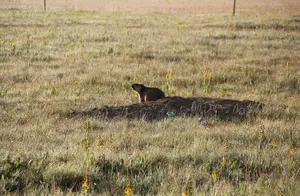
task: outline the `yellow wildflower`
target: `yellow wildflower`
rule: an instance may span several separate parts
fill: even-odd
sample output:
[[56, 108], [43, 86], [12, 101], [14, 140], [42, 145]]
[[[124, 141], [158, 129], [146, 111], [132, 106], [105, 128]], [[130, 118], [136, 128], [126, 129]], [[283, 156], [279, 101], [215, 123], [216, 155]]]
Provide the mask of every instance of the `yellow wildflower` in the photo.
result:
[[212, 73], [209, 74], [209, 78], [211, 81], [212, 77]]
[[167, 81], [169, 78], [169, 74], [167, 73], [165, 77]]
[[290, 68], [289, 67], [290, 62], [288, 60], [286, 63], [286, 69]]
[[272, 147], [277, 147], [277, 142], [274, 138], [271, 142]]
[[133, 194], [132, 184], [130, 180], [127, 180], [126, 189], [125, 187], [124, 194], [126, 196], [132, 196]]
[[212, 172], [212, 178], [214, 183], [216, 183], [218, 176], [218, 174], [215, 168]]
[[137, 82], [138, 78], [135, 76], [134, 75], [133, 81], [136, 82]]
[[179, 30], [183, 30], [184, 29], [184, 25], [179, 25], [178, 28], [179, 26]]
[[111, 146], [111, 151], [115, 151], [116, 149], [116, 147], [115, 146]]
[[166, 77], [166, 81], [167, 80], [172, 78], [172, 72], [168, 73], [167, 73], [165, 77]]
[[82, 185], [82, 189], [85, 190], [89, 190], [90, 186], [90, 185], [87, 179], [85, 179]]
[[292, 145], [289, 149], [289, 152], [293, 157], [296, 153], [296, 148], [293, 146]]
[[207, 73], [206, 72], [203, 76], [205, 81], [207, 78]]
[[78, 83], [78, 81], [76, 79], [74, 82], [74, 85], [77, 85]]

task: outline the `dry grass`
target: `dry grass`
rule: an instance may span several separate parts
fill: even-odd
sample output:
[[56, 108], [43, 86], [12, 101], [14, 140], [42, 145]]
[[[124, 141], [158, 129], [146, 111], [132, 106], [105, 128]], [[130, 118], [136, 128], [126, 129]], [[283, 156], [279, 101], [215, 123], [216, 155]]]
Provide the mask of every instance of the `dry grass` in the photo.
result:
[[[104, 12], [37, 12], [13, 10], [1, 10], [0, 15], [0, 125], [0, 176], [0, 193], [7, 194], [12, 192], [32, 194], [32, 192], [57, 194], [123, 194], [129, 180], [135, 195], [179, 195], [185, 192], [191, 192], [195, 195], [274, 195], [282, 193], [286, 195], [296, 195], [300, 190], [299, 122], [300, 66], [300, 20], [299, 15], [261, 15], [241, 14], [234, 18], [223, 14], [180, 14]], [[230, 123], [209, 119], [210, 126], [200, 126], [198, 119], [177, 117], [156, 122], [137, 120], [119, 119], [107, 121], [95, 118], [85, 119], [62, 118], [61, 114], [97, 107], [125, 105], [137, 102], [139, 98], [129, 89], [135, 75], [138, 82], [161, 88], [169, 96], [204, 96], [256, 100], [267, 104], [261, 117], [243, 122]], [[203, 76], [212, 73], [211, 81], [208, 85]], [[172, 71], [172, 77], [165, 78]]]

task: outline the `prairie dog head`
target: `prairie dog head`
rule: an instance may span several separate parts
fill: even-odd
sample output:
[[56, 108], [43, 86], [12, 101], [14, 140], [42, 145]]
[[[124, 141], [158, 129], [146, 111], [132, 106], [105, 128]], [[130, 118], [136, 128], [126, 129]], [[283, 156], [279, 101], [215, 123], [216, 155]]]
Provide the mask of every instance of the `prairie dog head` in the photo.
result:
[[132, 89], [138, 92], [138, 93], [142, 92], [144, 88], [145, 88], [147, 87], [142, 84], [138, 84], [136, 83], [132, 85]]

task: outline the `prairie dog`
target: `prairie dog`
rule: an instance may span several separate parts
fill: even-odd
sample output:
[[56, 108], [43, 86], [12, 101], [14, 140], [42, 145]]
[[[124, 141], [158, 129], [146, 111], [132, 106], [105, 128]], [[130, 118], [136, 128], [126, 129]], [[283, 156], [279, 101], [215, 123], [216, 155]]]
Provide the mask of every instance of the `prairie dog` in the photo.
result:
[[165, 96], [164, 92], [158, 88], [147, 87], [142, 84], [138, 84], [136, 83], [132, 85], [133, 90], [134, 90], [139, 93], [140, 98], [140, 102], [156, 101], [156, 100], [164, 98]]

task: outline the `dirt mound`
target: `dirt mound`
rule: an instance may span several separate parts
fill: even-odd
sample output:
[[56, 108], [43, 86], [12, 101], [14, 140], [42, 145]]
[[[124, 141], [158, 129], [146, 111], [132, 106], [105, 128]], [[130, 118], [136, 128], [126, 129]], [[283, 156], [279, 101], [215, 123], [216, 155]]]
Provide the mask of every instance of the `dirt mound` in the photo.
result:
[[96, 108], [91, 109], [83, 111], [75, 111], [67, 115], [69, 117], [96, 117], [108, 119], [112, 119], [118, 117], [123, 117], [131, 119], [135, 118], [138, 119], [142, 119], [151, 121], [154, 120], [161, 120], [167, 117], [180, 116], [192, 116], [211, 117], [215, 117], [222, 120], [241, 120], [245, 119], [250, 116], [254, 116], [263, 109], [263, 104], [258, 102], [247, 100], [241, 101], [237, 100], [225, 99], [210, 98], [200, 97], [189, 98], [177, 97], [167, 97], [154, 102], [149, 102], [129, 105], [125, 106], [112, 107]]

